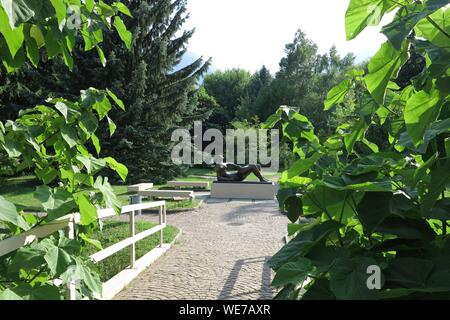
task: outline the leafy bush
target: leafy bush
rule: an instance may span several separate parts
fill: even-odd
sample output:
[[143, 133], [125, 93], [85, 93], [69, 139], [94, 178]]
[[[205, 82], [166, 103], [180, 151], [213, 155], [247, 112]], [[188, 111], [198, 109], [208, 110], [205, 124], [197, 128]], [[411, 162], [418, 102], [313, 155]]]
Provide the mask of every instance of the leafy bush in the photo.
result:
[[10, 177], [15, 176], [19, 173], [17, 168], [19, 164], [20, 163], [16, 160], [18, 159], [13, 159], [9, 158], [9, 157], [5, 151], [1, 150], [0, 151], [0, 177]]
[[[99, 156], [101, 150], [100, 141], [96, 134], [100, 121], [108, 121], [110, 133], [114, 133], [116, 126], [107, 116], [115, 104], [124, 110], [124, 104], [110, 91], [91, 88], [82, 91], [78, 101], [70, 101], [61, 98], [48, 100], [45, 104], [23, 111], [15, 121], [0, 122], [0, 145], [7, 153], [10, 158], [20, 159], [21, 166], [31, 168], [42, 183], [33, 194], [42, 203], [42, 210], [48, 213], [44, 218], [18, 211], [14, 205], [0, 196], [0, 240], [20, 234], [51, 222], [69, 213], [79, 212], [81, 227], [76, 230], [75, 239], [67, 239], [62, 233], [48, 237], [2, 256], [0, 260], [0, 299], [63, 299], [66, 295], [66, 286], [73, 281], [77, 282], [76, 288], [77, 296], [94, 298], [101, 296], [101, 285], [99, 277], [88, 267], [86, 259], [81, 256], [82, 247], [87, 242], [90, 231], [96, 227], [97, 207], [107, 205], [120, 214], [120, 205], [107, 179], [97, 175], [103, 168], [110, 168], [126, 180], [127, 169], [112, 158], [97, 158], [87, 150], [88, 142]], [[62, 0], [50, 1], [23, 0], [14, 2], [2, 1], [0, 7], [0, 58], [7, 72], [12, 72], [22, 66], [27, 58], [34, 67], [38, 67], [42, 57], [50, 59], [61, 55], [70, 70], [73, 66], [72, 50], [75, 44], [77, 31], [82, 33], [86, 51], [96, 48], [101, 61], [106, 61], [103, 52], [99, 45], [103, 39], [103, 30], [115, 28], [126, 46], [130, 47], [131, 35], [124, 26], [118, 13], [130, 14], [124, 4], [117, 2], [110, 6], [101, 1], [69, 2]], [[92, 197], [86, 196], [82, 190], [83, 185], [93, 189]], [[62, 285], [56, 286], [54, 280], [61, 280]], [[78, 19], [78, 27], [70, 26]]]
[[[381, 29], [388, 39], [369, 63], [367, 74], [360, 71], [351, 72], [344, 81], [329, 92], [324, 109], [330, 109], [348, 99], [350, 90], [358, 85], [366, 89], [353, 98], [358, 118], [352, 123], [341, 124], [335, 135], [322, 139], [317, 138], [311, 123], [307, 118], [288, 107], [281, 107], [276, 114], [269, 118], [264, 127], [272, 127], [281, 121], [284, 135], [294, 144], [293, 153], [301, 158], [284, 172], [280, 181], [282, 187], [278, 195], [280, 207], [286, 211], [290, 220], [289, 232], [294, 238], [269, 261], [276, 274], [273, 285], [282, 288], [277, 299], [371, 299], [450, 298], [450, 239], [447, 228], [450, 215], [449, 185], [450, 181], [450, 110], [449, 106], [450, 70], [450, 19], [448, 1], [439, 0], [417, 1], [399, 1], [351, 0], [346, 17], [347, 38], [353, 39], [369, 24], [378, 24], [385, 13], [398, 9], [393, 21]], [[385, 142], [386, 148], [367, 139], [368, 130], [385, 126], [389, 135]], [[380, 271], [380, 287], [375, 290], [369, 286], [371, 272], [378, 267]], [[298, 223], [300, 215], [309, 218], [306, 223]], [[357, 152], [363, 146], [368, 152]]]

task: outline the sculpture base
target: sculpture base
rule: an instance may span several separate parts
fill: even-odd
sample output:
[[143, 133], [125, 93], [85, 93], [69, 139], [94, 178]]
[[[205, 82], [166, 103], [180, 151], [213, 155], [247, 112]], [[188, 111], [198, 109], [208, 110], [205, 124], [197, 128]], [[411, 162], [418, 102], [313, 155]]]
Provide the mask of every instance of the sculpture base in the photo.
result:
[[276, 193], [276, 186], [274, 182], [268, 182], [270, 183], [262, 182], [222, 182], [216, 181], [212, 183], [211, 192], [211, 198], [228, 199], [240, 199], [263, 200], [274, 200]]

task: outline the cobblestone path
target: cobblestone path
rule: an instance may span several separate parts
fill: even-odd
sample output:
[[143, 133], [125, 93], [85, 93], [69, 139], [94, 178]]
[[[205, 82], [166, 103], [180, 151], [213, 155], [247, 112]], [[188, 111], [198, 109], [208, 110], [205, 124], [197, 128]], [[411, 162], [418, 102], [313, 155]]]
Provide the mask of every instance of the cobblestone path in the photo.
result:
[[[246, 300], [271, 299], [275, 293], [270, 286], [273, 275], [267, 264], [268, 259], [284, 245], [283, 238], [286, 234], [287, 218], [279, 213], [276, 201], [221, 201], [210, 199], [199, 209], [193, 212], [168, 215], [167, 222], [182, 229], [182, 234], [173, 248], [144, 272], [116, 297], [116, 299], [138, 300], [177, 299], [209, 299]], [[141, 219], [157, 221], [157, 216], [145, 215]]]

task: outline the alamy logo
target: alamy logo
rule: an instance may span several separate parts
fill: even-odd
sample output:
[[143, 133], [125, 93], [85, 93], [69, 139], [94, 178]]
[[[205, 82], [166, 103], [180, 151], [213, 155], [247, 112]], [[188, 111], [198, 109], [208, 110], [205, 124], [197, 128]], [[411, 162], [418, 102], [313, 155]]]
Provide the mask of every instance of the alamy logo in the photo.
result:
[[[173, 132], [171, 141], [179, 143], [172, 149], [172, 162], [177, 165], [212, 164], [220, 162], [224, 159], [228, 162], [230, 162], [242, 165], [249, 163], [258, 163], [268, 168], [269, 171], [277, 172], [279, 169], [279, 145], [280, 143], [279, 130], [251, 129], [227, 129], [225, 137], [222, 132], [216, 129], [211, 129], [207, 130], [203, 133], [203, 123], [198, 121], [194, 123], [194, 136], [192, 136], [190, 131], [186, 129], [178, 129]], [[204, 148], [205, 142], [209, 144]]]
[[65, 22], [65, 26], [70, 30], [79, 30], [81, 27], [82, 22], [81, 17], [80, 9], [79, 7], [74, 5], [70, 5], [67, 9], [67, 16], [68, 16]]
[[367, 267], [367, 274], [370, 275], [367, 280], [367, 288], [370, 290], [381, 290], [381, 285], [382, 281], [381, 276], [381, 268], [376, 265], [372, 265]]

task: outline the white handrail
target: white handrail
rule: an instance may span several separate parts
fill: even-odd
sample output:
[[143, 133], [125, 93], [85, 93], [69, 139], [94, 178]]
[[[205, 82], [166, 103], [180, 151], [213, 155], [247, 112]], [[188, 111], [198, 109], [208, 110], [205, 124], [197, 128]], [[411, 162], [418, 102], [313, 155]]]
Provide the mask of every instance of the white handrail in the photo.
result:
[[139, 241], [144, 239], [149, 236], [154, 234], [166, 227], [166, 224], [162, 224], [154, 227], [136, 235], [128, 238], [117, 243], [109, 247], [90, 256], [93, 261], [97, 263], [109, 257], [127, 247]]

